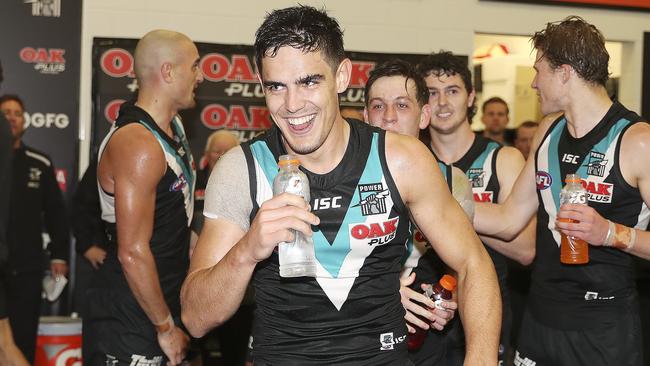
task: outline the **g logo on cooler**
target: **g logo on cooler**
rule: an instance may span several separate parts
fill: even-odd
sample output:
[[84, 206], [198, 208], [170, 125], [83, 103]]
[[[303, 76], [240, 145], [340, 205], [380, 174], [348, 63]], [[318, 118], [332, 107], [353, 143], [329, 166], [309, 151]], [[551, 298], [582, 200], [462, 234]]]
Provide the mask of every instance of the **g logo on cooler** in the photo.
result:
[[542, 171], [538, 171], [536, 174], [536, 180], [537, 190], [544, 190], [550, 187], [552, 183], [552, 177], [549, 173]]

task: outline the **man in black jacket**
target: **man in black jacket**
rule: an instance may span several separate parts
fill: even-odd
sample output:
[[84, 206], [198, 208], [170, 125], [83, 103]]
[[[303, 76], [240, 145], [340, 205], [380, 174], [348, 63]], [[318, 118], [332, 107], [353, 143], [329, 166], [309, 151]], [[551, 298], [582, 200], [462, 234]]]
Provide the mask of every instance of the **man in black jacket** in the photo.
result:
[[9, 257], [6, 268], [7, 276], [7, 297], [12, 300], [8, 305], [8, 314], [16, 343], [29, 361], [33, 363], [38, 322], [40, 312], [44, 255], [41, 231], [45, 228], [51, 239], [48, 249], [51, 253], [50, 269], [53, 277], [58, 278], [67, 274], [68, 268], [67, 264], [69, 253], [69, 229], [62, 195], [55, 178], [54, 170], [50, 160], [47, 156], [24, 145], [21, 139], [24, 132], [24, 105], [21, 99], [14, 95], [5, 95], [0, 98], [0, 108], [8, 121], [13, 138], [13, 161], [10, 206], [7, 233], [7, 238]]
[[[3, 113], [0, 113], [0, 169], [3, 173], [0, 176], [0, 364], [11, 366], [27, 366], [27, 362], [14, 343], [11, 328], [8, 320], [4, 270], [7, 258], [7, 250], [6, 233], [8, 221], [12, 161], [13, 155], [12, 142], [13, 138], [8, 123], [5, 118]], [[0, 63], [0, 84], [3, 79], [2, 66]]]

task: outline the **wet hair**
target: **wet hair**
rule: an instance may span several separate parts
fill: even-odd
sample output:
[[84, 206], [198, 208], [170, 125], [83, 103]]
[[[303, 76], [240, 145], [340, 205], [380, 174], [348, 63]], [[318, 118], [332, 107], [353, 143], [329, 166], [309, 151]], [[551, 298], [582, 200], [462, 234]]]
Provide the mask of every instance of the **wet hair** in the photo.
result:
[[408, 92], [408, 81], [412, 79], [416, 87], [416, 99], [420, 107], [421, 107], [428, 103], [429, 93], [425, 82], [422, 76], [418, 74], [415, 68], [409, 63], [400, 59], [393, 59], [382, 63], [375, 67], [369, 74], [369, 78], [365, 86], [365, 104], [368, 105], [369, 101], [369, 92], [374, 82], [383, 77], [402, 76], [405, 78], [405, 88]]
[[570, 65], [582, 79], [591, 83], [604, 86], [609, 78], [608, 68], [609, 60], [609, 55], [606, 49], [603, 35], [595, 26], [586, 22], [583, 18], [576, 16], [570, 16], [559, 22], [547, 23], [546, 28], [535, 33], [531, 39], [534, 47], [542, 55], [538, 55], [547, 59], [552, 68], [556, 69], [564, 64]]
[[504, 105], [506, 109], [506, 114], [509, 114], [509, 108], [507, 102], [503, 99], [499, 97], [495, 96], [496, 97], [492, 97], [483, 102], [482, 107], [482, 112], [485, 112], [485, 109], [488, 104], [495, 103], [500, 103]]
[[301, 50], [305, 53], [321, 51], [334, 71], [345, 57], [343, 42], [343, 33], [336, 19], [328, 16], [324, 10], [319, 10], [310, 6], [301, 5], [283, 9], [275, 10], [267, 15], [264, 21], [257, 31], [254, 45], [255, 61], [258, 71], [262, 73], [262, 58], [267, 57], [274, 57], [279, 49], [286, 46]]
[[[473, 87], [471, 75], [467, 61], [454, 55], [448, 51], [439, 51], [441, 52], [431, 54], [423, 58], [417, 66], [417, 71], [424, 79], [430, 75], [438, 77], [445, 76], [452, 76], [458, 74], [461, 78], [468, 94], [474, 90]], [[472, 104], [472, 105], [467, 108], [467, 117], [470, 122], [476, 111], [476, 98]]]
[[19, 104], [22, 110], [24, 111], [25, 109], [23, 100], [18, 96], [13, 94], [7, 94], [0, 96], [0, 105], [4, 104], [6, 102], [10, 101], [14, 101]]

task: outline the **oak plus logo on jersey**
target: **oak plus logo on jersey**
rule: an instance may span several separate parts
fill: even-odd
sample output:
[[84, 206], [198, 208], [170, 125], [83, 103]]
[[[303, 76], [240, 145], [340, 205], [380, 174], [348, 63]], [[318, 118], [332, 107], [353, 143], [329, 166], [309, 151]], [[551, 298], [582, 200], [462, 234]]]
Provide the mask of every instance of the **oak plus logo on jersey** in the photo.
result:
[[582, 180], [581, 182], [588, 194], [588, 200], [593, 202], [600, 203], [611, 203], [614, 186], [610, 183], [598, 182], [590, 180]]
[[24, 0], [24, 3], [31, 5], [31, 12], [32, 16], [53, 17], [57, 17], [57, 18], [61, 16], [61, 0]]
[[587, 164], [587, 174], [593, 176], [604, 177], [605, 172], [608, 161], [605, 158], [605, 154], [591, 150]]
[[41, 48], [25, 47], [20, 50], [19, 55], [20, 59], [25, 63], [32, 64], [34, 65], [34, 69], [42, 74], [50, 74], [55, 75], [64, 72], [66, 61], [64, 57], [65, 49], [55, 48]]
[[64, 113], [52, 112], [36, 112], [28, 113], [26, 111], [24, 115], [25, 119], [25, 127], [40, 128], [52, 128], [63, 129], [67, 128], [70, 124], [70, 119], [68, 115]]
[[358, 204], [351, 206], [352, 207], [360, 206], [363, 217], [372, 215], [385, 214], [387, 211], [385, 199], [389, 194], [389, 190], [384, 188], [382, 183], [373, 183], [371, 184], [362, 184], [358, 185], [360, 200]]
[[368, 240], [368, 246], [377, 245], [383, 245], [395, 238], [398, 225], [399, 225], [399, 217], [382, 222], [368, 223], [357, 224], [351, 227], [350, 233], [353, 238], [359, 240]]
[[537, 171], [536, 176], [536, 180], [537, 190], [543, 190], [547, 189], [552, 186], [551, 185], [553, 180], [551, 175], [547, 172], [543, 171]]
[[475, 202], [493, 202], [493, 192], [491, 191], [488, 191], [484, 192], [479, 192], [473, 193], [473, 197]]
[[485, 173], [483, 169], [479, 168], [470, 168], [467, 174], [470, 181], [472, 185], [472, 188], [477, 188], [484, 187], [484, 179]]

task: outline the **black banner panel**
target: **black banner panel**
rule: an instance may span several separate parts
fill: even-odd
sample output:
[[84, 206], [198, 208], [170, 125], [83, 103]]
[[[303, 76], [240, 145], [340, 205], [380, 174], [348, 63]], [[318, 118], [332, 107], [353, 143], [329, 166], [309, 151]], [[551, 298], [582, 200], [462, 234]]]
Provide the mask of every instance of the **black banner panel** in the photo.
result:
[[[262, 89], [256, 77], [252, 46], [196, 43], [201, 59], [199, 64], [205, 78], [195, 92], [197, 107], [180, 112], [196, 161], [200, 161], [207, 137], [211, 132], [221, 129], [231, 130], [237, 134], [241, 141], [248, 140], [260, 132], [271, 127], [273, 122], [266, 107]], [[95, 154], [104, 137], [117, 116], [120, 104], [126, 100], [133, 99], [137, 90], [137, 83], [133, 74], [133, 52], [138, 41], [133, 39], [119, 39], [95, 38], [93, 44], [93, 102], [94, 109], [91, 154]], [[353, 67], [350, 86], [340, 97], [341, 105], [360, 108], [364, 107], [364, 97], [363, 90], [370, 72], [377, 64], [389, 59], [398, 58], [415, 63], [424, 55], [410, 54], [388, 54], [357, 52], [349, 52]]]
[[2, 0], [0, 4], [0, 32], [3, 36], [0, 57], [4, 71], [4, 81], [0, 86], [0, 94], [17, 94], [25, 103], [25, 119], [26, 127], [23, 140], [25, 144], [49, 155], [52, 159], [60, 187], [66, 196], [73, 192], [77, 182], [78, 127], [81, 21], [82, 9], [80, 0]]

